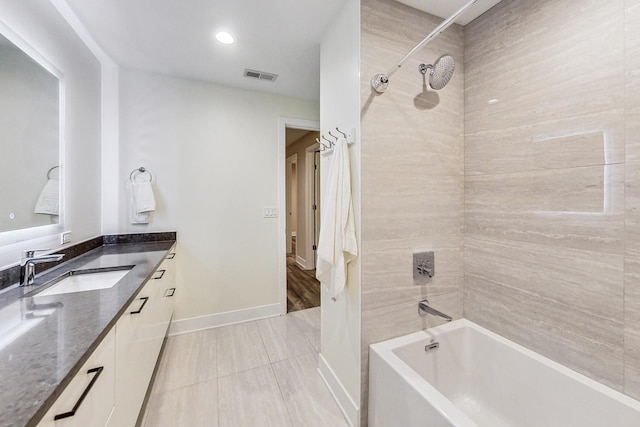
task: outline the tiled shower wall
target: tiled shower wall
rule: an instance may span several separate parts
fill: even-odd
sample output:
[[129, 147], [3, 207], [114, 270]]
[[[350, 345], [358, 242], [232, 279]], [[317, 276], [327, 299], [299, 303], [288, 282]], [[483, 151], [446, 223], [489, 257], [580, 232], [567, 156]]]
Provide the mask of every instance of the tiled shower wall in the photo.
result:
[[640, 399], [640, 30], [640, 0], [545, 0], [541, 1], [505, 0], [465, 28], [465, 264], [464, 315], [468, 318], [561, 363]]
[[[387, 71], [441, 22], [440, 18], [418, 12], [393, 0], [361, 0], [361, 100], [362, 232], [361, 236], [362, 372], [361, 415], [365, 426], [367, 413], [368, 344], [416, 331], [435, 325], [438, 319], [417, 316], [417, 303], [426, 297], [439, 309], [456, 317], [462, 317], [463, 249], [463, 90], [464, 82], [463, 29], [458, 26], [451, 27], [406, 63], [391, 79], [388, 91], [384, 95], [372, 96], [369, 84], [370, 76]], [[448, 86], [440, 92], [424, 89], [423, 77], [418, 71], [419, 62], [433, 63], [443, 53], [452, 54], [457, 62], [455, 74]], [[433, 279], [414, 282], [412, 275], [412, 252], [434, 250], [436, 275]]]

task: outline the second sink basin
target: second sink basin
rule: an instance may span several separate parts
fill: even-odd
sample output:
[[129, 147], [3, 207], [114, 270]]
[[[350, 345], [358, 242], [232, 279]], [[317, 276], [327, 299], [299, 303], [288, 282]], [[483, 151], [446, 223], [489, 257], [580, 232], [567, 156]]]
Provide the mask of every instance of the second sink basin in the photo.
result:
[[94, 290], [111, 288], [127, 274], [133, 267], [134, 267], [134, 265], [111, 267], [71, 271], [51, 281], [49, 285], [45, 285], [43, 291], [36, 291], [36, 296], [47, 296]]

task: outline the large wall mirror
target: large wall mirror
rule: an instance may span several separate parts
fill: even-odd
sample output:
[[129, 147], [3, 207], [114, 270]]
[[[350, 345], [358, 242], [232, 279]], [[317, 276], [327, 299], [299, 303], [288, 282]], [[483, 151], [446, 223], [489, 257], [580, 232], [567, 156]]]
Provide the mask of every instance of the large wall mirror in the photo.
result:
[[40, 235], [58, 231], [62, 226], [62, 183], [63, 171], [61, 163], [62, 105], [61, 74], [49, 63], [4, 25], [0, 25], [0, 215], [0, 245], [27, 239], [34, 235], [34, 228], [41, 231]]

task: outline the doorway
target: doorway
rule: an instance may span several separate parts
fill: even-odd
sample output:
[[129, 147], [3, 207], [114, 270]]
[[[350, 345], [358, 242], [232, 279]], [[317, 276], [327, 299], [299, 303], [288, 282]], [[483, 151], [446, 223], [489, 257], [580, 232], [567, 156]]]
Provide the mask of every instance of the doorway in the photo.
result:
[[319, 145], [316, 140], [319, 136], [319, 131], [287, 126], [285, 131], [286, 137], [285, 185], [286, 207], [286, 296], [287, 312], [316, 307], [320, 305], [320, 283], [315, 277], [317, 241], [320, 225], [319, 221], [320, 201], [319, 170], [320, 166], [319, 155]]

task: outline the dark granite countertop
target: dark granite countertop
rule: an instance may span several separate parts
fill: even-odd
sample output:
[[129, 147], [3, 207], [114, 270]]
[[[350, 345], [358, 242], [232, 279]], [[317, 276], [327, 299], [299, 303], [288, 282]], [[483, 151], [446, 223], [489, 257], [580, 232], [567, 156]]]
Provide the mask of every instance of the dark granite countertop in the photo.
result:
[[[85, 362], [163, 260], [176, 241], [135, 242], [101, 246], [47, 271], [37, 278], [35, 285], [23, 288], [13, 285], [0, 292], [0, 426], [5, 427], [35, 426]], [[24, 296], [48, 281], [70, 270], [135, 265], [113, 288], [48, 296]]]

